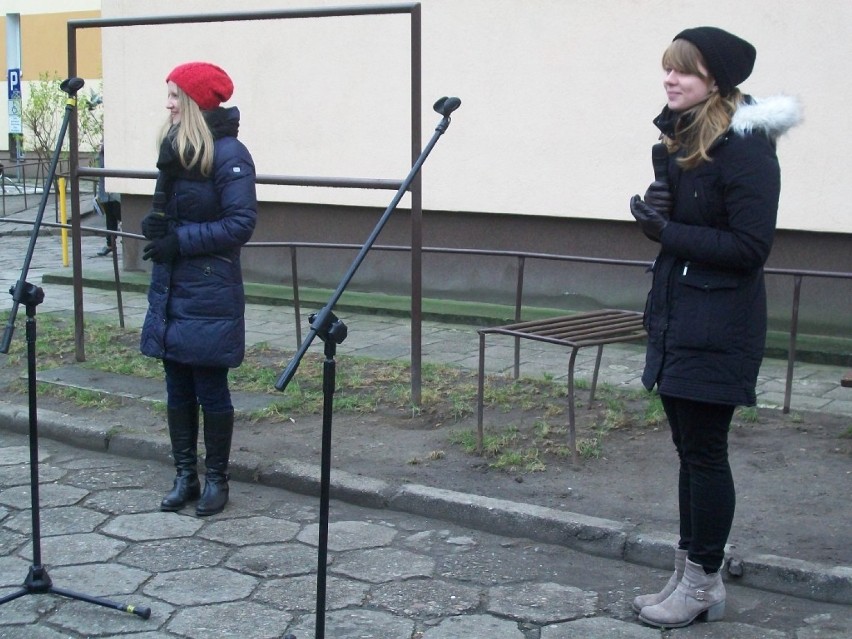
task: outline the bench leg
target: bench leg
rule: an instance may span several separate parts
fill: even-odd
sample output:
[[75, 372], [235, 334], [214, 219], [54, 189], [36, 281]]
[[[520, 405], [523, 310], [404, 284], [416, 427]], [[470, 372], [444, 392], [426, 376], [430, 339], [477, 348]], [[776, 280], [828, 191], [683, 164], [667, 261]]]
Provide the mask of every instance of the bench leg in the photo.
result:
[[484, 366], [485, 344], [485, 335], [480, 333], [479, 350], [478, 389], [477, 404], [477, 453], [482, 455], [484, 435], [483, 429], [484, 395], [484, 384], [485, 370]]
[[603, 346], [602, 344], [598, 346], [595, 366], [592, 380], [590, 396], [588, 406], [589, 410], [592, 408], [596, 390], [600, 365], [602, 357]]
[[579, 460], [576, 442], [575, 419], [574, 388], [574, 367], [578, 348], [573, 348], [569, 357], [568, 380], [568, 413], [569, 443], [572, 454], [572, 463], [576, 465]]

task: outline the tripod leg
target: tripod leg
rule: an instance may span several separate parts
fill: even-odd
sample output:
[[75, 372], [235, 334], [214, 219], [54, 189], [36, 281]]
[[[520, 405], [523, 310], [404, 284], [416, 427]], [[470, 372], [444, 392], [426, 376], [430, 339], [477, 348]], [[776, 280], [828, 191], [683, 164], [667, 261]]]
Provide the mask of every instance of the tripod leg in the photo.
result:
[[149, 619], [151, 612], [150, 608], [146, 606], [136, 606], [128, 604], [119, 603], [106, 599], [87, 595], [55, 587], [51, 587], [49, 592], [69, 598], [106, 607], [112, 609], [137, 615], [143, 619]]

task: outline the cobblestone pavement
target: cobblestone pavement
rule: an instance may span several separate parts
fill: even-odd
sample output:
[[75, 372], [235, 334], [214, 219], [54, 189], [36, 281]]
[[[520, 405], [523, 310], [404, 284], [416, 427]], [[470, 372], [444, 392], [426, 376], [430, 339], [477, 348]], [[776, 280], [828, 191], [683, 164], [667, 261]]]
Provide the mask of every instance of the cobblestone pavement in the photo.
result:
[[[232, 482], [232, 501], [223, 513], [203, 520], [190, 509], [170, 514], [155, 509], [173, 473], [165, 464], [83, 450], [43, 439], [40, 445], [41, 558], [55, 587], [152, 609], [149, 619], [50, 593], [28, 593], [0, 606], [0, 638], [51, 639], [86, 637], [157, 639], [273, 638], [292, 633], [299, 639], [316, 637], [318, 514], [317, 499], [255, 484]], [[647, 639], [656, 637], [720, 639], [839, 639], [852, 634], [852, 609], [847, 606], [817, 602], [730, 585], [726, 620], [663, 633], [639, 624], [629, 606], [634, 595], [663, 584], [667, 573], [519, 537], [500, 536], [394, 510], [377, 510], [332, 500], [330, 511], [324, 636], [345, 639]], [[18, 591], [33, 561], [28, 438], [0, 430], [0, 598]]]

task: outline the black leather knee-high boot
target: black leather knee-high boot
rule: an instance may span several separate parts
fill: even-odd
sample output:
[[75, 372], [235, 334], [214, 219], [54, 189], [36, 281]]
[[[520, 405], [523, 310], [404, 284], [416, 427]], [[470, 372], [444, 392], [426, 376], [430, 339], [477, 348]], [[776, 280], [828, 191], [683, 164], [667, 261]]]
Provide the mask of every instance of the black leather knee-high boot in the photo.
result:
[[231, 445], [234, 421], [234, 411], [221, 413], [209, 413], [204, 410], [204, 439], [206, 451], [205, 462], [206, 469], [205, 486], [196, 508], [196, 515], [201, 516], [208, 516], [221, 512], [227, 503], [229, 494], [228, 476], [227, 472]]
[[172, 490], [166, 494], [161, 503], [161, 511], [177, 511], [184, 507], [188, 501], [192, 501], [199, 498], [200, 492], [200, 484], [197, 473], [197, 445], [199, 425], [198, 407], [195, 403], [187, 406], [178, 408], [169, 408], [167, 417], [173, 457], [177, 471]]

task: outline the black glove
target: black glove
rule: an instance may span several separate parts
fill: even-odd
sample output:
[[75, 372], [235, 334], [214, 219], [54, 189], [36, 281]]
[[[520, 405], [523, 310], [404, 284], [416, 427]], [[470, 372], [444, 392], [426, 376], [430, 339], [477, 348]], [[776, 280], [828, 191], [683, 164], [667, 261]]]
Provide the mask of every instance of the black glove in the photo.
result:
[[154, 240], [163, 238], [169, 233], [169, 221], [163, 213], [153, 211], [144, 216], [141, 222], [141, 227], [143, 235], [150, 240]]
[[630, 209], [633, 216], [639, 223], [646, 237], [654, 241], [659, 242], [662, 233], [668, 222], [667, 218], [644, 202], [638, 194], [632, 197], [630, 201]]
[[143, 260], [152, 260], [157, 263], [170, 263], [179, 253], [179, 241], [176, 233], [172, 232], [161, 238], [153, 241], [146, 245], [143, 250]]
[[646, 191], [643, 199], [646, 204], [668, 219], [670, 219], [673, 205], [673, 198], [667, 182], [658, 180], [651, 183]]

